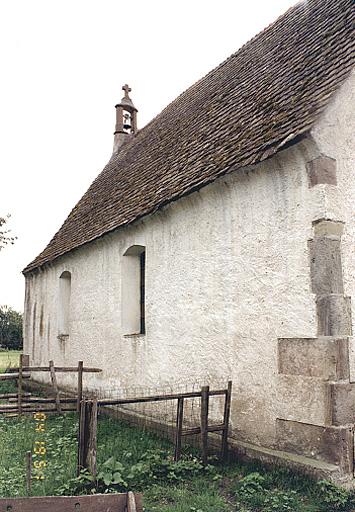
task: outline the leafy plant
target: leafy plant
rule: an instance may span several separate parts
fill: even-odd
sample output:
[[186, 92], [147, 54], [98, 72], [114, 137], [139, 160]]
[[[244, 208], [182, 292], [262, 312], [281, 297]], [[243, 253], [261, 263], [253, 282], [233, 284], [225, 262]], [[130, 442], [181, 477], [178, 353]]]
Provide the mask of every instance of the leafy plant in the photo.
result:
[[300, 510], [300, 503], [296, 491], [287, 491], [276, 488], [267, 488], [271, 484], [271, 480], [263, 476], [257, 472], [253, 472], [244, 477], [238, 482], [235, 494], [239, 501], [252, 507], [257, 508], [265, 512], [295, 512]]
[[294, 512], [299, 509], [299, 501], [297, 497], [297, 493], [294, 491], [285, 491], [277, 489], [267, 490], [264, 497], [264, 506], [265, 504], [264, 512]]
[[10, 215], [6, 215], [8, 216], [2, 217], [0, 215], [0, 251], [7, 245], [11, 245], [15, 243], [16, 237], [10, 235], [11, 230], [7, 229], [4, 227], [10, 217]]
[[350, 504], [351, 496], [348, 491], [337, 486], [331, 482], [324, 480], [317, 482], [317, 486], [322, 500], [325, 504], [332, 506], [332, 510], [339, 510], [337, 511], [347, 510], [347, 506]]

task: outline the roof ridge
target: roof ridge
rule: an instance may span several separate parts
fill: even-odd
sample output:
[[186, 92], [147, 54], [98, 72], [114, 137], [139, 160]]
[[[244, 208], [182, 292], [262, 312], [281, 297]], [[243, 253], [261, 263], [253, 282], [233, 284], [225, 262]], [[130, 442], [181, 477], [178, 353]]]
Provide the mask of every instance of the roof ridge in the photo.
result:
[[82, 198], [73, 209], [64, 223], [41, 254], [27, 266], [24, 272], [29, 272], [111, 231], [140, 219], [182, 196], [210, 183], [222, 175], [258, 163], [271, 156], [313, 126], [354, 66], [355, 57], [353, 0], [304, 0], [298, 2], [208, 73], [193, 84], [172, 101], [113, 156]]

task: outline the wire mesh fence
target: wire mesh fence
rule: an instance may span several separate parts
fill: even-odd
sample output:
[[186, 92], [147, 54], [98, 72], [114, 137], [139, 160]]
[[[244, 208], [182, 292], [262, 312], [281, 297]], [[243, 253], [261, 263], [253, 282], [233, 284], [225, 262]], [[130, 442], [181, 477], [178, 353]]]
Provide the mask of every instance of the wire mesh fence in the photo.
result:
[[[74, 396], [69, 397], [59, 391], [55, 373], [73, 370], [56, 367], [52, 361], [48, 367], [39, 369], [26, 366], [11, 369], [13, 378], [9, 381], [0, 380], [0, 496], [50, 495], [71, 494], [70, 484], [83, 467], [96, 474], [111, 457], [126, 464], [137, 463], [149, 453], [162, 451], [172, 460], [191, 453], [197, 454], [196, 447], [202, 447], [202, 454], [207, 462], [207, 433], [219, 431], [222, 443], [228, 429], [228, 416], [225, 409], [231, 392], [224, 381], [214, 381], [213, 388], [203, 387], [204, 382], [171, 383], [167, 386], [118, 388], [111, 386], [109, 390], [95, 391], [82, 384], [83, 365], [79, 363], [78, 368], [82, 370]], [[25, 373], [32, 371], [49, 371], [51, 388], [45, 397], [27, 390], [24, 380]], [[77, 405], [92, 403], [93, 396], [97, 407], [96, 427], [93, 433], [91, 421], [82, 424], [81, 410], [77, 411]], [[9, 391], [8, 386], [9, 382], [17, 384]], [[94, 452], [95, 471], [93, 471], [92, 456]], [[65, 412], [69, 405], [73, 412]], [[86, 452], [81, 451], [84, 445]]]

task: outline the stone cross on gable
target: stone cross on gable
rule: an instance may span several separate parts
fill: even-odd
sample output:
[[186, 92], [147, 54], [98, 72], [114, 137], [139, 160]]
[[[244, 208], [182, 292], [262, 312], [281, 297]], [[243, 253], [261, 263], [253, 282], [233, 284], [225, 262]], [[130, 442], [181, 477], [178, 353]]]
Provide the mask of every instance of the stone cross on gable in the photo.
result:
[[125, 84], [122, 88], [122, 90], [123, 90], [125, 94], [125, 98], [129, 98], [129, 92], [131, 92], [131, 88], [127, 85], [129, 84]]

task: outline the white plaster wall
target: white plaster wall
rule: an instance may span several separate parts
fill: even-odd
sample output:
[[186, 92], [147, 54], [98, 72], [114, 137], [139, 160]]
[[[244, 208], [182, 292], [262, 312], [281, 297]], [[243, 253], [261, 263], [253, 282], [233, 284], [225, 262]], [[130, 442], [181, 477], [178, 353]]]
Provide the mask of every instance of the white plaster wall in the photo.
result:
[[[350, 296], [352, 303], [352, 333], [355, 334], [355, 135], [355, 70], [338, 92], [314, 129], [312, 134], [321, 152], [337, 160], [337, 186], [327, 185], [319, 185], [314, 188], [314, 194], [323, 194], [323, 217], [344, 222], [344, 231], [342, 239], [342, 254], [344, 289], [345, 295]], [[354, 336], [350, 339], [351, 353], [350, 361], [351, 365], [351, 380], [355, 382], [355, 340]]]
[[[232, 378], [234, 384], [233, 425], [239, 436], [259, 444], [272, 445], [274, 438], [274, 423], [280, 407], [277, 391], [277, 337], [316, 336], [315, 304], [310, 289], [307, 241], [312, 233], [312, 201], [308, 186], [303, 150], [296, 146], [251, 170], [233, 174], [171, 205], [158, 213], [61, 258], [55, 263], [27, 280], [27, 299], [31, 302], [26, 315], [25, 349], [36, 363], [45, 364], [50, 358], [59, 364], [75, 364], [81, 358], [86, 364], [106, 368], [102, 376], [85, 377], [92, 388], [148, 387], [220, 381]], [[146, 335], [134, 338], [123, 337], [121, 325], [121, 268], [122, 256], [128, 247], [136, 244], [146, 246]], [[58, 279], [64, 270], [70, 271], [72, 276], [70, 335], [67, 341], [58, 341], [57, 317]], [[41, 334], [39, 317], [41, 310], [43, 319]], [[36, 306], [36, 320], [32, 318]]]
[[[85, 376], [87, 387], [107, 392], [117, 388], [179, 386], [233, 380], [232, 424], [237, 437], [265, 446], [273, 446], [276, 417], [291, 416], [310, 423], [324, 424], [324, 390], [319, 382], [318, 398], [310, 396], [312, 385], [305, 402], [294, 388], [281, 387], [277, 372], [277, 337], [315, 337], [317, 332], [315, 298], [311, 292], [307, 240], [312, 237], [312, 223], [327, 206], [328, 198], [343, 192], [333, 191], [326, 194], [321, 185], [309, 190], [305, 164], [309, 156], [302, 143], [253, 168], [232, 174], [138, 222], [64, 256], [35, 275], [27, 277], [25, 328], [25, 350], [36, 364], [44, 364], [51, 358], [58, 364], [75, 364], [83, 358], [85, 365], [104, 367], [103, 375]], [[122, 256], [131, 245], [146, 246], [146, 335], [125, 338], [121, 320]], [[349, 187], [353, 162], [350, 158], [351, 142], [340, 148], [337, 144], [338, 132], [344, 137], [345, 125], [332, 106], [313, 134], [329, 156], [337, 158], [340, 170], [338, 174], [340, 191]], [[70, 337], [65, 341], [58, 340], [57, 302], [59, 277], [64, 270], [71, 271]], [[343, 240], [346, 290], [351, 294], [353, 256], [350, 249], [353, 233], [347, 225]], [[74, 385], [74, 377], [60, 377], [60, 383]], [[343, 215], [348, 219], [347, 205], [342, 206]], [[336, 130], [329, 130], [332, 122], [337, 122]], [[344, 192], [349, 203], [349, 192]], [[306, 412], [303, 403], [309, 404]]]

